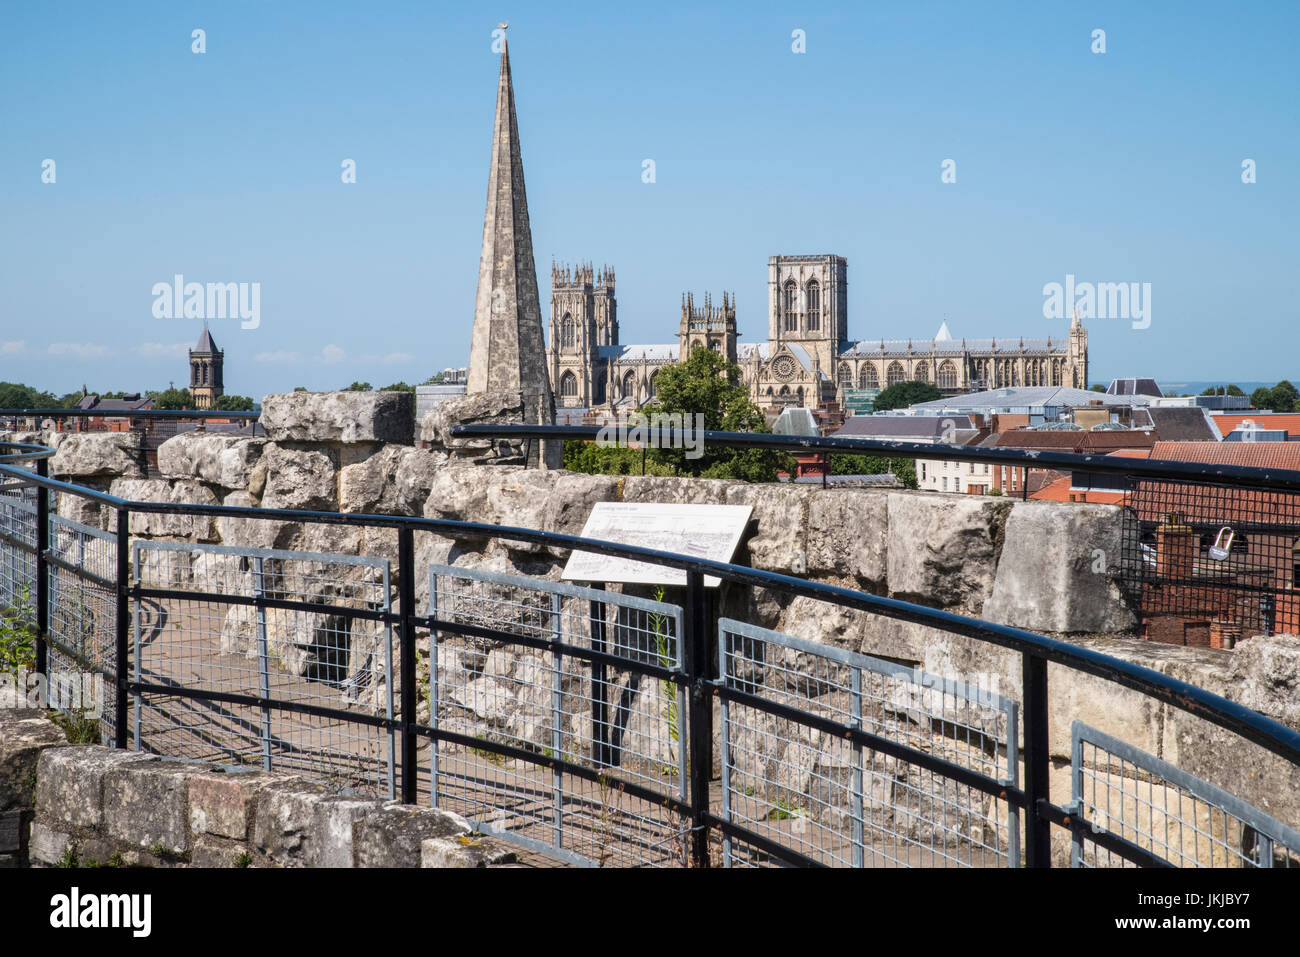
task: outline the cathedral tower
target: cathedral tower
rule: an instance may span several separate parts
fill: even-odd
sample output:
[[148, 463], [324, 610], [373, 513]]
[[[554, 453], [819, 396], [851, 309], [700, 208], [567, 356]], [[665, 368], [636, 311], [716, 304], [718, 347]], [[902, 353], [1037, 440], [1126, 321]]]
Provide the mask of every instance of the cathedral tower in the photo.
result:
[[721, 306], [713, 306], [710, 294], [706, 292], [703, 307], [696, 307], [691, 293], [683, 293], [679, 340], [679, 355], [682, 360], [686, 359], [694, 348], [702, 346], [714, 350], [732, 362], [737, 362], [737, 331], [734, 298], [724, 292]]
[[769, 257], [769, 340], [774, 350], [779, 343], [803, 346], [823, 373], [832, 377], [840, 350], [848, 341], [847, 314], [847, 260], [843, 257], [832, 255], [798, 255]]

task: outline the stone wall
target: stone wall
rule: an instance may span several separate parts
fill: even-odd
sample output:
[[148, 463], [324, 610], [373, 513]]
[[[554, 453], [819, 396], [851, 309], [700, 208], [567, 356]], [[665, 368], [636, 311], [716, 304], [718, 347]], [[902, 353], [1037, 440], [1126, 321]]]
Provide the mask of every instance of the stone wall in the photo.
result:
[[[483, 464], [513, 460], [509, 453], [478, 442], [459, 448], [446, 436], [452, 420], [430, 416], [422, 432], [432, 449], [387, 442], [363, 393], [329, 403], [332, 413], [307, 416], [310, 427], [288, 424], [303, 396], [267, 397], [266, 439], [189, 434], [171, 439], [158, 453], [165, 479], [115, 478], [107, 487], [123, 497], [395, 514], [579, 533], [593, 504], [600, 501], [750, 504], [754, 518], [736, 561], [753, 567], [858, 589], [1063, 638], [1189, 681], [1299, 727], [1294, 693], [1300, 671], [1300, 640], [1249, 638], [1234, 651], [1159, 646], [1136, 640], [1132, 611], [1104, 569], [1115, 562], [1120, 548], [1121, 512], [1113, 506], [1028, 502], [928, 492], [762, 485], [721, 480], [599, 476]], [[1051, 752], [1059, 772], [1068, 765], [1070, 724], [1077, 717], [1255, 801], [1282, 820], [1300, 822], [1300, 783], [1293, 769], [1230, 742], [1187, 714], [1110, 683], [1051, 666]], [[920, 626], [760, 589], [723, 588], [720, 612], [794, 635], [980, 682], [1016, 699], [1020, 698], [1020, 658], [995, 646]], [[247, 519], [196, 519], [140, 515], [131, 533], [190, 541], [397, 557], [394, 531]], [[423, 532], [416, 534], [417, 560], [558, 579], [567, 555], [551, 548], [484, 537], [449, 537]], [[55, 474], [78, 482], [104, 483], [117, 438], [86, 436], [74, 448], [61, 446]], [[71, 517], [103, 521], [64, 495], [58, 509]], [[1053, 800], [1068, 801], [1069, 776], [1055, 776]], [[416, 574], [418, 607], [427, 606], [427, 575]], [[483, 416], [510, 413], [489, 405], [461, 412]], [[340, 421], [350, 414], [366, 421], [353, 428]]]
[[450, 812], [363, 799], [331, 791], [287, 773], [255, 771], [177, 761], [90, 745], [68, 745], [62, 731], [39, 711], [0, 709], [0, 866], [317, 867], [483, 867], [509, 863], [513, 856], [474, 835], [466, 821]]

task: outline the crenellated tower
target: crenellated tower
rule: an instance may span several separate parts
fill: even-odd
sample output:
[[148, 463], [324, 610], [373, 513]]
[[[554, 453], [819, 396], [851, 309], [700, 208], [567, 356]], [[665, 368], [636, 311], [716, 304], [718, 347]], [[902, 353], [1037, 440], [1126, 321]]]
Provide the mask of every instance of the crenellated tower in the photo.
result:
[[684, 360], [693, 349], [701, 345], [718, 352], [732, 362], [737, 362], [737, 331], [734, 295], [724, 292], [720, 306], [714, 306], [710, 294], [706, 291], [702, 307], [696, 307], [692, 293], [682, 293], [681, 318], [679, 333], [679, 355]]
[[597, 269], [588, 261], [573, 265], [553, 262], [549, 346], [547, 351], [551, 381], [555, 384], [558, 407], [587, 408], [605, 401], [605, 383], [599, 357], [601, 347], [618, 346], [619, 338], [614, 269], [608, 265]]

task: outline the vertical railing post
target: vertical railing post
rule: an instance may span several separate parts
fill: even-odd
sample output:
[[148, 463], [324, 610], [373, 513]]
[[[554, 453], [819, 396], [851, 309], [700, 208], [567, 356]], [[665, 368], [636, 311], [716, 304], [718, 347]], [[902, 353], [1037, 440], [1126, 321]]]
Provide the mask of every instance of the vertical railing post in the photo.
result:
[[413, 530], [408, 524], [398, 527], [398, 585], [400, 608], [400, 628], [399, 632], [400, 654], [402, 750], [402, 804], [414, 804], [417, 800], [417, 739], [414, 729], [418, 681], [416, 670], [414, 557]]
[[1046, 659], [1025, 651], [1022, 657], [1022, 694], [1024, 714], [1024, 755], [1027, 805], [1025, 819], [1026, 839], [1025, 844], [1026, 866], [1030, 868], [1051, 867], [1051, 826], [1040, 805], [1049, 802], [1049, 763], [1048, 672]]
[[[48, 654], [46, 638], [49, 625], [49, 569], [46, 553], [49, 547], [49, 490], [38, 484], [36, 507], [36, 614], [35, 667], [36, 673], [45, 679], [42, 686], [48, 690]], [[36, 472], [39, 478], [48, 478], [48, 461], [43, 458], [36, 461]], [[48, 706], [48, 700], [42, 702], [42, 706]]]
[[554, 819], [553, 828], [554, 847], [563, 848], [563, 784], [562, 771], [558, 763], [563, 758], [563, 688], [562, 681], [563, 659], [560, 647], [563, 633], [562, 606], [562, 596], [557, 593], [551, 595], [551, 637], [553, 642], [552, 657], [552, 726], [551, 743], [552, 757], [557, 763], [553, 768], [552, 779]]
[[706, 826], [710, 805], [710, 784], [712, 765], [712, 704], [709, 686], [709, 636], [707, 624], [707, 595], [702, 572], [689, 569], [686, 582], [684, 643], [686, 672], [690, 681], [689, 718], [689, 763], [692, 840], [691, 845], [692, 865], [701, 868], [709, 868], [709, 837]]
[[[593, 660], [591, 667], [592, 726], [591, 730], [593, 763], [598, 767], [606, 766], [609, 760], [606, 747], [607, 733], [606, 668], [603, 660]], [[593, 652], [606, 652], [606, 620], [607, 612], [605, 603], [592, 600], [589, 605], [591, 628], [591, 645]], [[593, 590], [604, 590], [604, 583], [592, 583]]]
[[[260, 601], [266, 597], [264, 559], [257, 556], [254, 560], [255, 595], [258, 600], [255, 610], [259, 665], [259, 693], [264, 702], [268, 702], [270, 698], [269, 665], [269, 649], [266, 614], [266, 606]], [[262, 722], [263, 768], [269, 772], [272, 768], [272, 731], [270, 707], [264, 703], [262, 707]]]
[[[854, 759], [852, 781], [852, 865], [856, 868], [865, 867], [864, 786], [863, 763], [864, 754], [862, 744], [854, 740], [853, 747]], [[863, 731], [862, 682], [862, 673], [860, 668], [854, 667], [851, 671], [851, 716], [853, 728], [859, 731]]]
[[114, 659], [115, 697], [114, 746], [119, 749], [127, 748], [127, 698], [129, 667], [128, 641], [129, 635], [129, 576], [130, 572], [129, 535], [129, 509], [123, 505], [116, 508], [115, 583], [116, 587], [115, 618], [115, 654]]

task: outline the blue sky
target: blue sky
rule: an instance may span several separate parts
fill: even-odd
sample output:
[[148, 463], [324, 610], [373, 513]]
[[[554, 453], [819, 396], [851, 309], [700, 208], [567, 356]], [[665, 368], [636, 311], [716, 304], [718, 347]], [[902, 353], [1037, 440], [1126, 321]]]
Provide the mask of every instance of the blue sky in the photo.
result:
[[[188, 281], [261, 283], [261, 326], [214, 319], [211, 330], [226, 354], [226, 389], [243, 394], [420, 379], [468, 358], [497, 74], [491, 30], [507, 17], [540, 293], [548, 301], [551, 258], [614, 264], [624, 342], [673, 341], [682, 291], [735, 291], [745, 340], [766, 338], [766, 257], [831, 251], [849, 258], [849, 331], [855, 338], [929, 338], [946, 317], [955, 337], [1064, 335], [1067, 323], [1043, 318], [1043, 286], [1073, 273], [1079, 281], [1152, 283], [1150, 328], [1113, 318], [1089, 321], [1093, 380], [1131, 374], [1181, 380], [1297, 378], [1295, 268], [1300, 260], [1300, 4], [879, 2], [698, 4], [322, 2], [4, 4], [0, 17], [0, 377], [52, 390], [157, 388], [186, 380], [184, 348], [199, 337], [200, 321], [154, 318], [152, 287], [180, 272]], [[207, 53], [191, 53], [192, 29], [205, 29]], [[341, 183], [342, 160], [356, 160], [357, 183]], [[957, 183], [939, 181], [944, 159], [956, 161]], [[1244, 158], [1256, 161], [1257, 183], [1241, 183]], [[792, 53], [792, 30], [806, 31], [806, 54]], [[45, 158], [56, 160], [56, 183], [40, 182]], [[1096, 28], [1106, 31], [1106, 53], [1090, 52]], [[656, 161], [656, 183], [641, 182], [645, 158]]]

